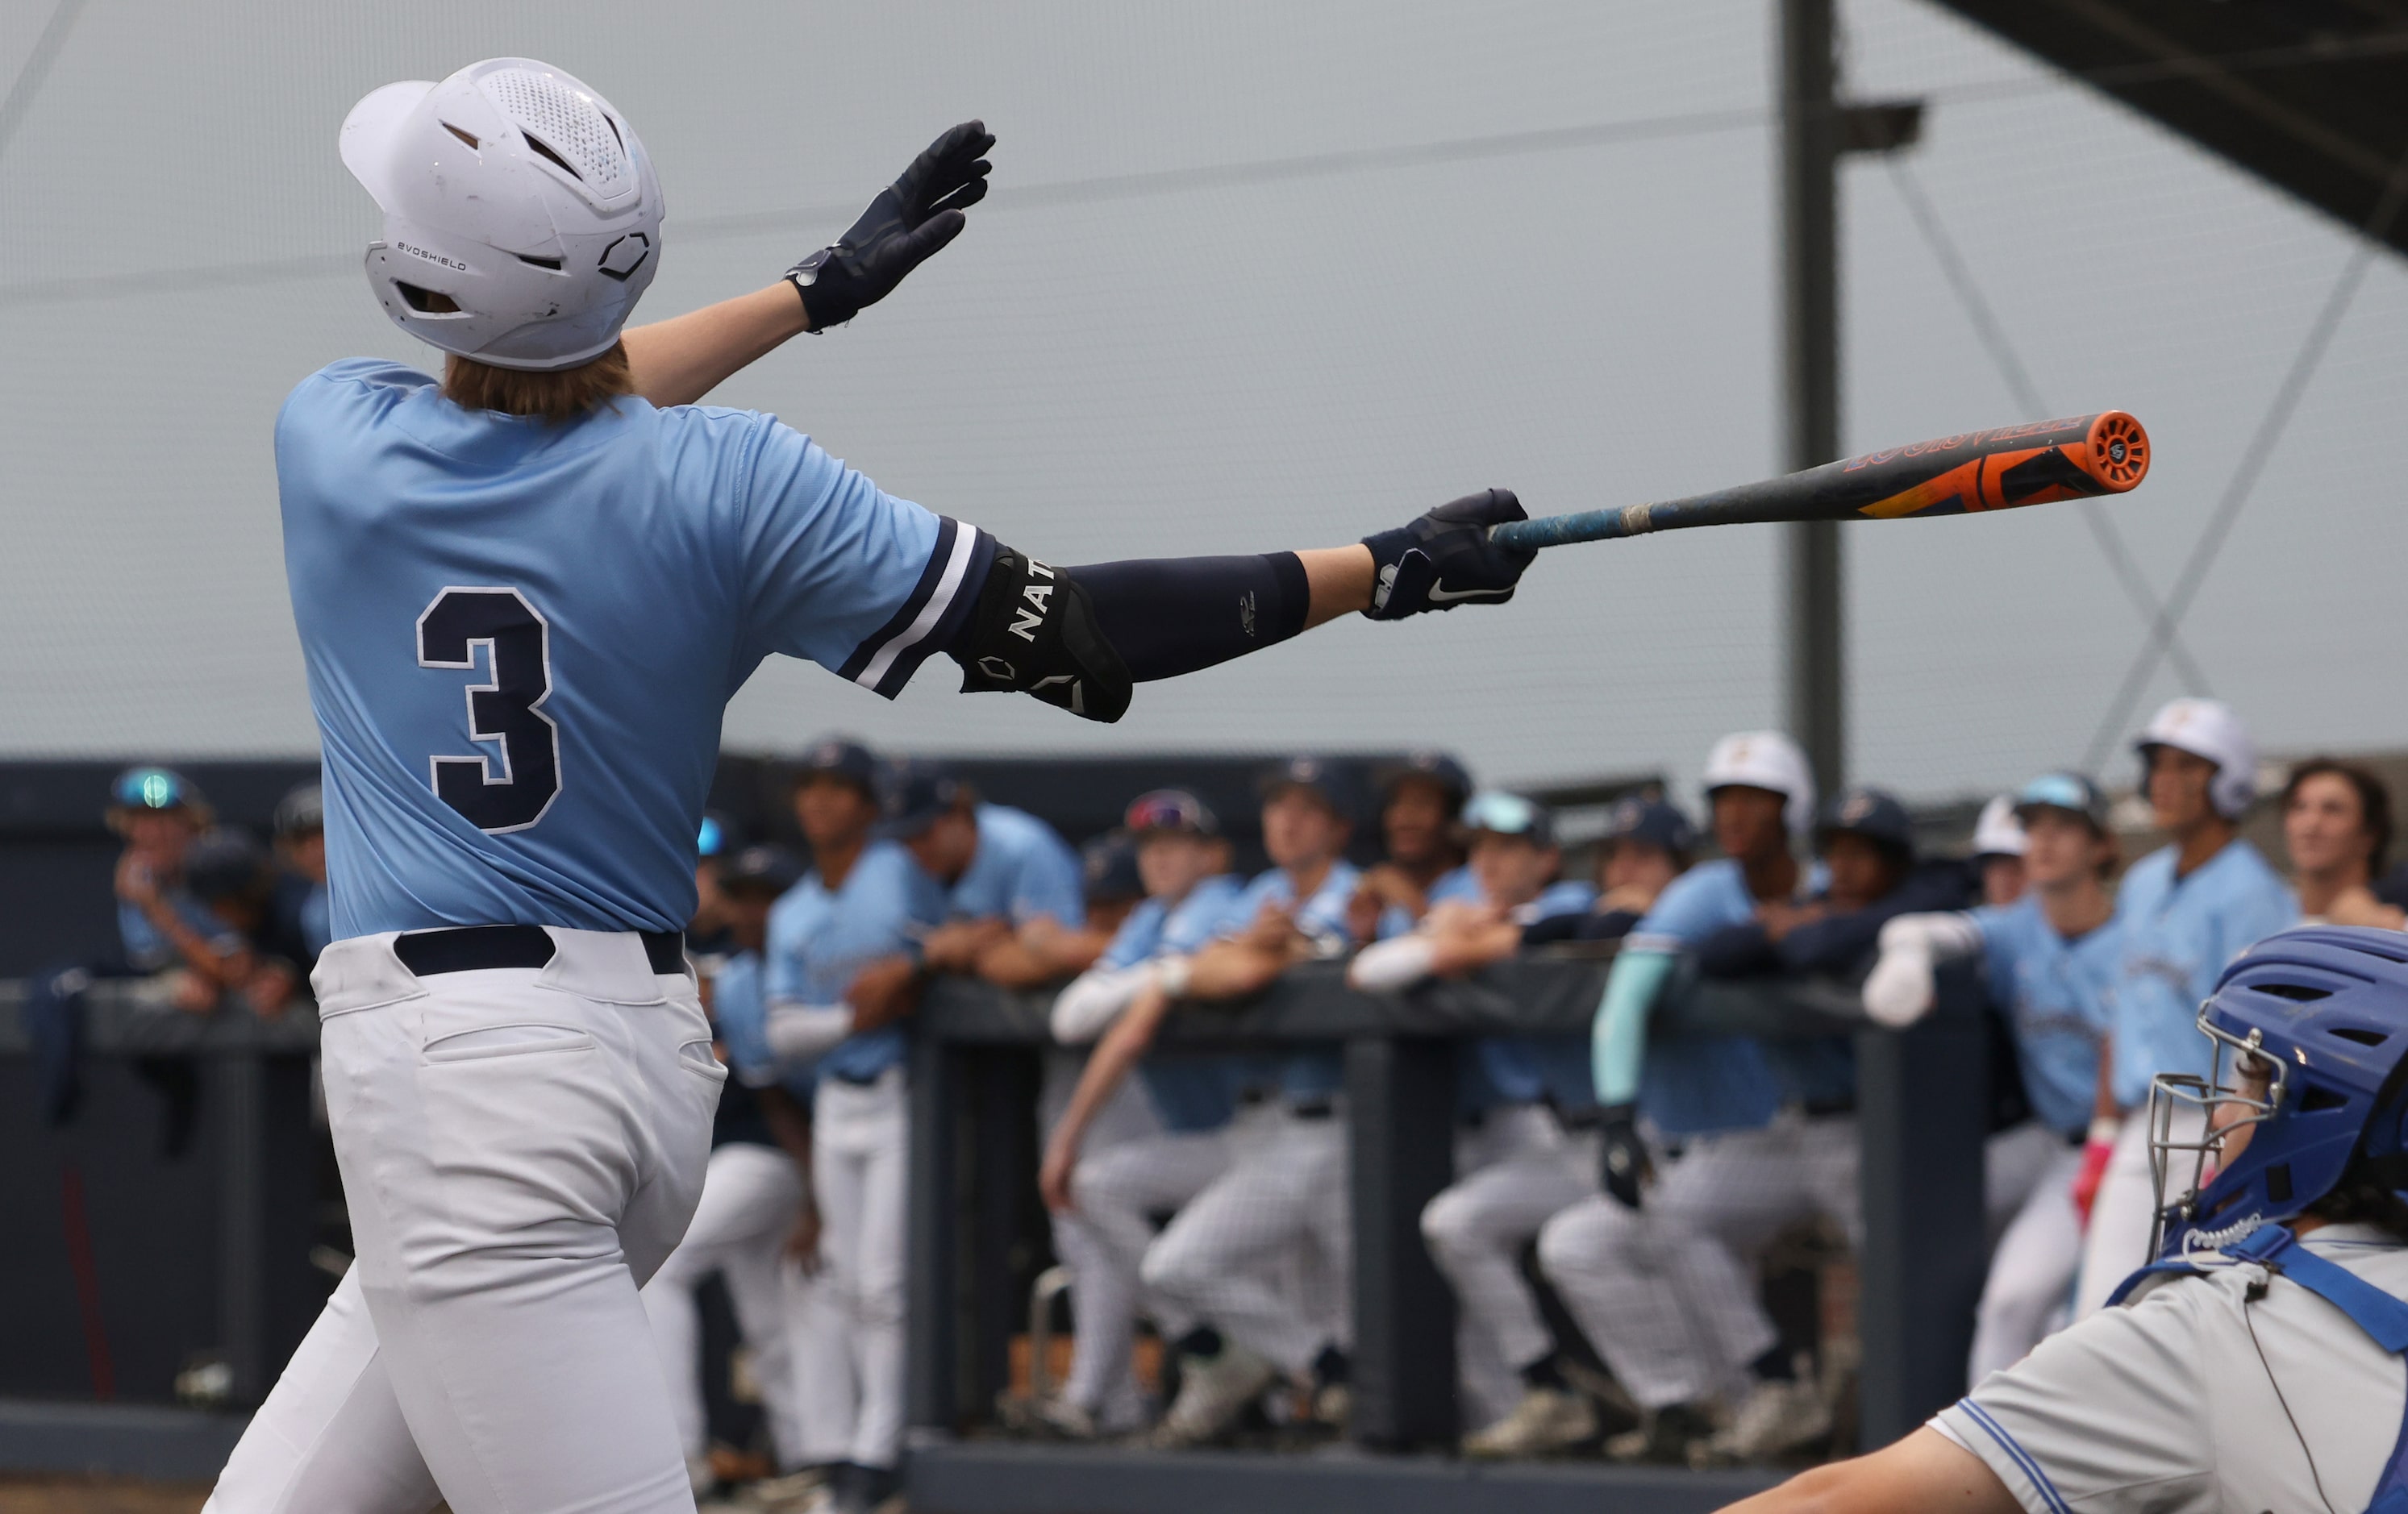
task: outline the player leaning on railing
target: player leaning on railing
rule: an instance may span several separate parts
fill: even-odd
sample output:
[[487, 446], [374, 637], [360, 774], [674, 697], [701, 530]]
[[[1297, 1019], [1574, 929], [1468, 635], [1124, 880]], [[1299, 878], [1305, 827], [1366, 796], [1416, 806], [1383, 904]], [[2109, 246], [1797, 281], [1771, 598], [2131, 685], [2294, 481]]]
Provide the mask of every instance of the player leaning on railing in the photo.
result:
[[691, 1510], [692, 1495], [637, 1291], [684, 1231], [700, 1184], [721, 1078], [678, 937], [694, 907], [695, 840], [727, 700], [770, 652], [806, 658], [890, 697], [938, 650], [961, 663], [968, 690], [1020, 690], [1093, 719], [1117, 719], [1138, 683], [1209, 666], [1355, 610], [1382, 620], [1510, 595], [1530, 554], [1492, 545], [1485, 526], [1523, 516], [1511, 493], [1490, 490], [1345, 548], [1060, 569], [882, 491], [771, 417], [692, 403], [790, 336], [848, 321], [956, 235], [984, 189], [990, 136], [975, 122], [947, 133], [838, 241], [762, 291], [621, 336], [662, 257], [662, 186], [626, 119], [580, 81], [541, 63], [504, 58], [369, 93], [343, 123], [341, 156], [384, 213], [366, 275], [394, 322], [449, 353], [443, 382], [386, 362], [337, 362], [295, 388], [275, 430], [288, 576], [322, 744], [335, 937], [317, 969], [330, 1119], [358, 1242], [357, 1260], [236, 1450], [211, 1500], [214, 1509], [423, 1510], [440, 1496], [458, 1514]]

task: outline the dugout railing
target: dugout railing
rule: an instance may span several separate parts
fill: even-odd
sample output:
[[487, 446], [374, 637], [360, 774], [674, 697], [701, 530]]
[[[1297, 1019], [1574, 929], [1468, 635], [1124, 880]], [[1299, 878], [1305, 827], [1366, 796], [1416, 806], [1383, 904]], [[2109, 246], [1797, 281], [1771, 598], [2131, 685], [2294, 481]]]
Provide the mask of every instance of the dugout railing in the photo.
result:
[[[1246, 1005], [1180, 1013], [1165, 1023], [1165, 1048], [1261, 1050], [1299, 1043], [1342, 1044], [1351, 1151], [1354, 1337], [1350, 1438], [1367, 1452], [1410, 1452], [1445, 1446], [1456, 1435], [1454, 1305], [1419, 1233], [1420, 1209], [1452, 1179], [1455, 1053], [1466, 1038], [1493, 1032], [1585, 1034], [1601, 991], [1605, 963], [1532, 956], [1396, 996], [1350, 991], [1337, 964], [1303, 966]], [[1983, 1149], [1991, 1106], [1982, 993], [1970, 973], [1942, 972], [1940, 1007], [1914, 1029], [1896, 1033], [1867, 1025], [1847, 985], [1789, 978], [1722, 984], [1688, 977], [1675, 983], [1652, 1035], [1853, 1036], [1857, 1054], [1865, 1241], [1860, 1257], [1858, 1438], [1869, 1447], [1897, 1437], [1958, 1396], [1984, 1271]], [[913, 1064], [910, 1421], [931, 1474], [948, 1464], [1067, 1476], [1078, 1450], [972, 1450], [1010, 1375], [1010, 1338], [1024, 1324], [1038, 1154], [1037, 1102], [1050, 998], [952, 979], [933, 985], [921, 1007]], [[1210, 1457], [1119, 1461], [1109, 1493], [1072, 1478], [1058, 1493], [1085, 1507], [1166, 1508], [1169, 1484], [1148, 1488], [1151, 1473], [1191, 1480]], [[936, 1508], [1017, 1507], [1016, 1493], [981, 1504], [976, 1478], [940, 1478], [950, 1494]]]

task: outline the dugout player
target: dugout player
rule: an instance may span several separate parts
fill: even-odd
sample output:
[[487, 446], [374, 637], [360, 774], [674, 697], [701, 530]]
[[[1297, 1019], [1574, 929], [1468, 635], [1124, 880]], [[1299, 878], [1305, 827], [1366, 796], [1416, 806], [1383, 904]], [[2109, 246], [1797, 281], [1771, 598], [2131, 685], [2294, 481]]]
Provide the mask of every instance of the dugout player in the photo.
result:
[[2226, 964], [2249, 946], [2297, 921], [2298, 903], [2288, 887], [2238, 828], [2256, 793], [2257, 748], [2236, 713], [2217, 701], [2180, 697], [2159, 709], [2137, 741], [2155, 823], [2171, 843], [2133, 864], [2121, 880], [2116, 903], [2124, 952], [2113, 992], [2109, 1045], [2095, 1107], [2097, 1127], [2086, 1151], [2088, 1228], [2075, 1306], [2076, 1319], [2103, 1307], [2110, 1290], [2143, 1258], [2154, 1212], [2147, 1132], [2128, 1115], [2145, 1102], [2157, 1073], [2204, 1071], [2191, 1025]]
[[1431, 905], [1448, 899], [1476, 899], [1479, 891], [1467, 866], [1457, 821], [1473, 787], [1469, 774], [1456, 760], [1440, 751], [1416, 751], [1377, 775], [1383, 860], [1363, 870], [1349, 918], [1349, 929], [1360, 940], [1383, 939], [1408, 932]]
[[[2206, 1075], [2171, 1074], [2155, 1078], [2149, 1128], [2161, 1176], [2153, 1194], [2170, 1217], [2160, 1262], [2121, 1283], [2120, 1303], [2054, 1336], [1912, 1435], [1871, 1456], [1816, 1469], [1734, 1507], [1731, 1514], [1921, 1514], [1941, 1508], [1966, 1514], [2147, 1514], [2221, 1510], [2389, 1514], [2408, 1507], [2408, 1415], [2401, 1355], [2408, 1346], [2408, 952], [2395, 932], [2311, 926], [2260, 941], [2230, 965], [2193, 1021], [2207, 1040]], [[2177, 1105], [2193, 1110], [2186, 1138], [2169, 1117]]]
[[884, 493], [768, 416], [692, 406], [723, 378], [795, 335], [846, 323], [957, 234], [984, 188], [990, 136], [975, 122], [945, 134], [843, 236], [764, 290], [621, 336], [663, 256], [662, 187], [630, 122], [580, 80], [538, 61], [502, 58], [368, 94], [343, 123], [341, 155], [385, 217], [365, 262], [373, 294], [398, 326], [447, 351], [444, 379], [375, 360], [335, 363], [294, 390], [275, 430], [288, 577], [323, 748], [336, 937], [317, 973], [332, 1126], [359, 1237], [358, 1261], [236, 1451], [213, 1497], [216, 1508], [424, 1508], [439, 1493], [457, 1513], [688, 1509], [692, 1494], [637, 1292], [677, 1241], [698, 1196], [721, 1069], [677, 939], [693, 907], [693, 847], [727, 700], [769, 653], [801, 656], [890, 696], [936, 651], [956, 659], [971, 690], [1021, 690], [1087, 718], [1117, 719], [1138, 683], [1224, 662], [1352, 610], [1384, 619], [1509, 597], [1532, 553], [1497, 549], [1485, 527], [1523, 512], [1493, 490], [1343, 549], [1059, 568]]
[[[1163, 1340], [1179, 1341], [1197, 1326], [1174, 1302], [1144, 1296], [1140, 1272], [1160, 1213], [1175, 1212], [1202, 1192], [1229, 1164], [1227, 1133], [1243, 1068], [1234, 1057], [1192, 1053], [1148, 1056], [1136, 1064], [1137, 1082], [1109, 1100], [1052, 1121], [1039, 1180], [1058, 1253], [1073, 1276], [1074, 1348], [1071, 1369], [1059, 1395], [1030, 1406], [1039, 1422], [1074, 1440], [1138, 1427], [1143, 1413], [1130, 1356], [1135, 1320], [1149, 1312]], [[1244, 885], [1228, 872], [1231, 851], [1210, 807], [1185, 790], [1159, 790], [1138, 796], [1124, 813], [1148, 896], [1124, 922], [1096, 964], [1056, 996], [1050, 1021], [1054, 1040], [1066, 1047], [1096, 1041], [1174, 958], [1182, 961], [1213, 939]]]
[[1913, 1023], [1932, 1008], [1936, 964], [1980, 952], [1989, 999], [2008, 1023], [2032, 1119], [1991, 1136], [1985, 1150], [1985, 1206], [1997, 1241], [1976, 1318], [1968, 1380], [2014, 1364], [2064, 1321], [2081, 1257], [2083, 1221], [2073, 1193], [2090, 1127], [2109, 999], [2123, 954], [2122, 932], [2107, 885], [2118, 858], [2105, 794], [2080, 774], [2050, 773], [2029, 781], [2014, 797], [2028, 892], [2018, 902], [1964, 912], [1901, 915], [1882, 928], [1880, 959], [1863, 987], [1867, 1017], [1894, 1028]]
[[1047, 822], [1025, 811], [982, 801], [972, 788], [935, 763], [910, 762], [889, 775], [880, 836], [898, 842], [946, 893], [946, 921], [920, 940], [914, 962], [902, 966], [926, 972], [973, 976], [1007, 988], [1030, 988], [1057, 979], [1087, 964], [1060, 961], [1060, 953], [1084, 924], [1083, 887], [1079, 858]]
[[2000, 793], [1985, 804], [1977, 818], [1971, 842], [1971, 864], [1983, 906], [2004, 907], [2021, 899], [2027, 885], [2024, 859], [2028, 843], [2017, 817], [2017, 797]]
[[[1754, 922], [1767, 905], [1801, 910], [1827, 881], [1794, 858], [1790, 844], [1814, 815], [1814, 789], [1802, 750], [1779, 732], [1727, 736], [1710, 752], [1703, 779], [1723, 859], [1699, 864], [1673, 883], [1627, 938], [1611, 969], [1593, 1039], [1604, 1192], [1556, 1215], [1541, 1233], [1540, 1264], [1574, 1320], [1643, 1413], [1641, 1427], [1608, 1446], [1628, 1458], [1685, 1461], [1692, 1442], [1718, 1444], [1727, 1455], [1755, 1457], [1809, 1440], [1828, 1429], [1828, 1408], [1815, 1384], [1799, 1380], [1757, 1298], [1748, 1253], [1790, 1221], [1820, 1211], [1856, 1236], [1860, 1229], [1853, 1072], [1820, 1048], [1725, 1036], [1649, 1041], [1646, 1021], [1686, 956], [1717, 929]], [[1641, 1116], [1666, 1138], [1685, 1144], [1682, 1157], [1656, 1178], [1639, 1124]], [[1730, 1424], [1717, 1434], [1711, 1407], [1719, 1399], [1738, 1401]]]
[[[1526, 1455], [1589, 1441], [1599, 1430], [1595, 1411], [1570, 1381], [1520, 1266], [1520, 1255], [1549, 1218], [1595, 1191], [1595, 1141], [1566, 1121], [1593, 1120], [1596, 1106], [1584, 1040], [1558, 1036], [1491, 1036], [1473, 1041], [1459, 1060], [1454, 1183], [1426, 1204], [1419, 1220], [1424, 1239], [1458, 1299], [1457, 1369], [1468, 1423], [1467, 1454], [1495, 1456]], [[1348, 979], [1357, 989], [1397, 992], [1433, 977], [1460, 977], [1514, 955], [1527, 929], [1544, 920], [1591, 917], [1595, 889], [1558, 878], [1562, 859], [1551, 812], [1526, 797], [1499, 791], [1476, 793], [1461, 812], [1478, 899], [1435, 902], [1413, 933], [1369, 945], [1349, 964]]]
[[2282, 794], [2284, 837], [2304, 922], [2348, 924], [2401, 929], [2408, 920], [2400, 907], [2378, 899], [2372, 891], [2372, 880], [2382, 873], [2392, 836], [2390, 795], [2380, 778], [2361, 765], [2319, 756], [2293, 766]]

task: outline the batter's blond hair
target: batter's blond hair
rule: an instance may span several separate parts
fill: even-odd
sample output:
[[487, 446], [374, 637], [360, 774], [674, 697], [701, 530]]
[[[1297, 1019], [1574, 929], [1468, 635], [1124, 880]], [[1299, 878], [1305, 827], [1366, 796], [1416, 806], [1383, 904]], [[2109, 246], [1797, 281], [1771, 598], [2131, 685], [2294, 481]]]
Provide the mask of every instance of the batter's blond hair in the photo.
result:
[[445, 396], [465, 408], [538, 418], [554, 423], [571, 421], [613, 399], [635, 393], [631, 366], [622, 343], [614, 343], [605, 353], [579, 366], [556, 371], [527, 371], [499, 367], [454, 353], [447, 357], [442, 391]]

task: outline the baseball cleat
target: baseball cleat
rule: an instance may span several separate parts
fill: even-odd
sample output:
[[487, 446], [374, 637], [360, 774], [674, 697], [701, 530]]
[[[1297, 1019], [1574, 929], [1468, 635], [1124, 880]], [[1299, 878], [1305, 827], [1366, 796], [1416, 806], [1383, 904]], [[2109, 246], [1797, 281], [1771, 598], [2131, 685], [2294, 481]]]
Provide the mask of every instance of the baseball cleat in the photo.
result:
[[1735, 1411], [1728, 1425], [1689, 1450], [1690, 1464], [1697, 1468], [1757, 1462], [1775, 1458], [1827, 1436], [1832, 1428], [1830, 1407], [1817, 1386], [1810, 1381], [1763, 1381], [1756, 1385]]
[[1179, 1394], [1151, 1439], [1157, 1449], [1181, 1449], [1207, 1444], [1227, 1432], [1248, 1407], [1280, 1377], [1276, 1368], [1258, 1355], [1234, 1342], [1225, 1341], [1219, 1352], [1210, 1357], [1186, 1356], [1181, 1362], [1182, 1382]]
[[1545, 1455], [1571, 1450], [1595, 1438], [1600, 1426], [1596, 1409], [1583, 1394], [1566, 1389], [1529, 1388], [1511, 1414], [1462, 1440], [1463, 1454], [1480, 1458], [1520, 1458]]

